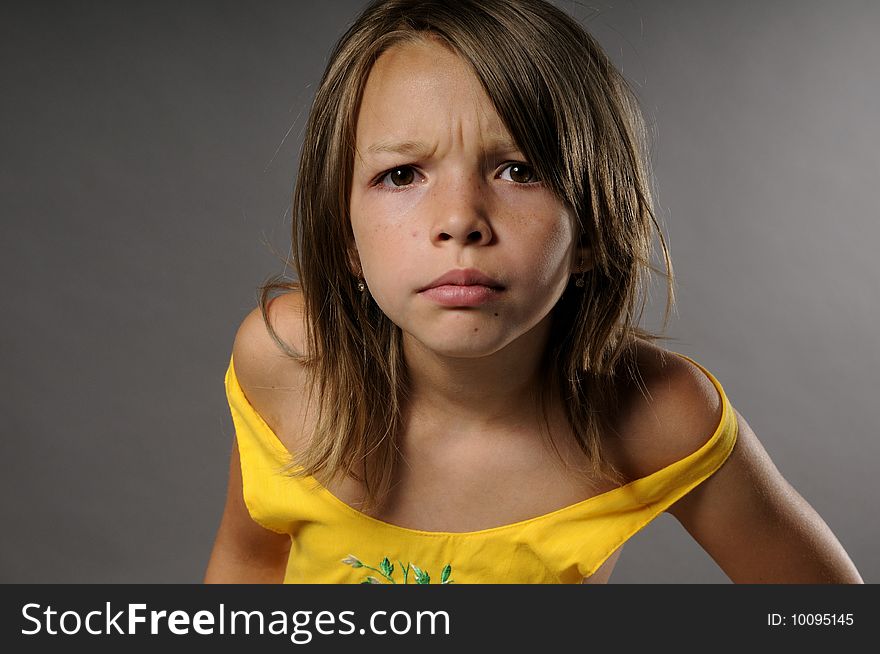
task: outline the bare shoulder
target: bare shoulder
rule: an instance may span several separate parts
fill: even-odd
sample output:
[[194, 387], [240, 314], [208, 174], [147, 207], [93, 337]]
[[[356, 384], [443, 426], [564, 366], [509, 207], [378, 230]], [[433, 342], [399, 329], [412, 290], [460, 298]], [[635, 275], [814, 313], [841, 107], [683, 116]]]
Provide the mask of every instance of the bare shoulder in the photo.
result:
[[[284, 353], [269, 332], [260, 308], [258, 305], [246, 315], [237, 331], [233, 348], [237, 373], [240, 356], [244, 365], [247, 361], [258, 357], [264, 364], [269, 360], [281, 360]], [[267, 305], [267, 313], [269, 322], [279, 337], [291, 347], [300, 350], [304, 344], [303, 301], [301, 292], [291, 291], [271, 299]]]
[[[245, 316], [236, 333], [232, 351], [236, 376], [242, 389], [250, 402], [277, 434], [281, 432], [284, 420], [290, 416], [291, 404], [297, 402], [306, 382], [305, 370], [301, 364], [284, 352], [270, 333], [259, 305]], [[304, 353], [306, 340], [302, 296], [297, 290], [272, 298], [267, 307], [268, 321], [280, 339], [295, 352]]]
[[686, 457], [697, 450], [711, 438], [721, 421], [722, 407], [721, 397], [712, 382], [698, 366], [678, 355], [652, 343], [640, 340], [633, 346], [631, 371], [621, 370], [620, 407], [616, 421], [616, 447], [624, 475], [631, 479], [644, 477]]

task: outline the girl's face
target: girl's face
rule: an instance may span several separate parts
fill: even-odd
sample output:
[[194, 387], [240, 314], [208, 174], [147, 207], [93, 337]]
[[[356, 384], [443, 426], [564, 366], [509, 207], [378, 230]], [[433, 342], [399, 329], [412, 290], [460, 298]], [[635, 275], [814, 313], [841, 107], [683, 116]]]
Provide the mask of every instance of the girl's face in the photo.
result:
[[[567, 207], [540, 181], [511, 138], [475, 75], [462, 59], [434, 41], [394, 46], [377, 59], [367, 81], [356, 126], [357, 144], [349, 209], [357, 254], [367, 287], [379, 307], [404, 333], [404, 339], [412, 339], [439, 355], [458, 357], [478, 357], [493, 354], [545, 321], [562, 293], [573, 270], [573, 216]], [[448, 271], [477, 270], [494, 281], [460, 278], [432, 290], [423, 290]]]

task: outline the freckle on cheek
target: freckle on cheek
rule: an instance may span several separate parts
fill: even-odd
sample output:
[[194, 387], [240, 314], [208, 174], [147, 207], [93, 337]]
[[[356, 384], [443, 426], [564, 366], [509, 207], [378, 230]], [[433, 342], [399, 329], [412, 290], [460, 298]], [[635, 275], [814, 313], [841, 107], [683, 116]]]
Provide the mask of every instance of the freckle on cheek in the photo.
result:
[[413, 238], [416, 238], [418, 234], [418, 232], [417, 231], [413, 231], [411, 234]]

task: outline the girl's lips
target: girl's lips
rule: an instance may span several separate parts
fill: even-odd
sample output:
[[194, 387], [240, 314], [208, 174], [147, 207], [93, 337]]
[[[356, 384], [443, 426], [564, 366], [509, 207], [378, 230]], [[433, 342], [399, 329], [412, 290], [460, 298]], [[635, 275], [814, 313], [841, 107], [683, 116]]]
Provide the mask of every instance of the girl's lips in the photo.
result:
[[474, 268], [465, 268], [463, 269], [451, 269], [424, 287], [418, 290], [423, 291], [435, 287], [446, 285], [457, 285], [461, 286], [480, 285], [498, 289], [503, 288], [500, 282], [478, 269]]
[[478, 306], [494, 300], [502, 290], [479, 284], [469, 285], [454, 285], [448, 284], [425, 289], [419, 293], [440, 305], [454, 307], [461, 307]]

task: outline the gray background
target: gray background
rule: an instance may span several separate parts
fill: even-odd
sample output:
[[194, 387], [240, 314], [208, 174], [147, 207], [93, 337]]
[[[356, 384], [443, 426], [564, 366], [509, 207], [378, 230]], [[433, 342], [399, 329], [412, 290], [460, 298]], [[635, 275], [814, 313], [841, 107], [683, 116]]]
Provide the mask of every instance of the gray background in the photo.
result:
[[[362, 2], [3, 3], [0, 13], [0, 167], [2, 226], [2, 440], [0, 582], [200, 582], [222, 510], [232, 429], [222, 385], [236, 325], [255, 302], [255, 289], [288, 252], [290, 195], [305, 115], [332, 44], [362, 7]], [[694, 357], [715, 373], [785, 476], [827, 521], [869, 583], [880, 580], [875, 506], [878, 496], [877, 390], [880, 383], [878, 221], [880, 2], [632, 2], [580, 4], [558, 2], [585, 22], [634, 84], [655, 134], [652, 158], [656, 168], [660, 217], [666, 226], [678, 280], [679, 304], [668, 347]], [[662, 515], [627, 544], [611, 582], [727, 582], [727, 577], [671, 517]], [[662, 296], [657, 294], [648, 327], [656, 327]]]

